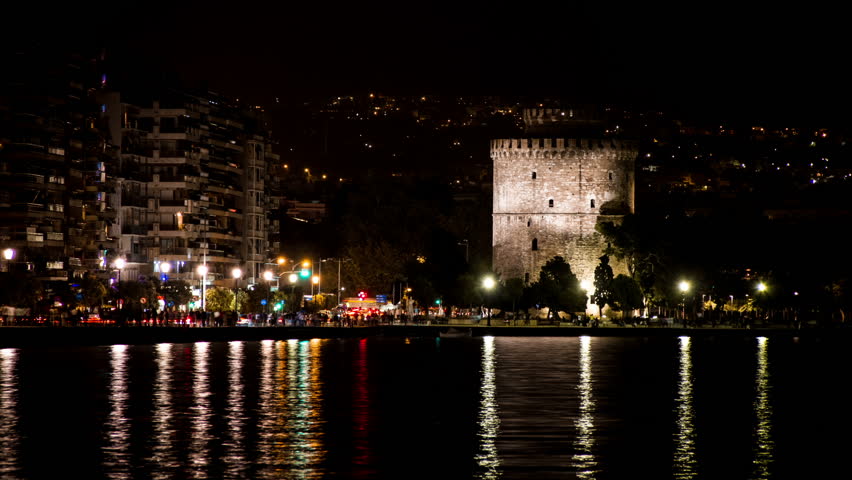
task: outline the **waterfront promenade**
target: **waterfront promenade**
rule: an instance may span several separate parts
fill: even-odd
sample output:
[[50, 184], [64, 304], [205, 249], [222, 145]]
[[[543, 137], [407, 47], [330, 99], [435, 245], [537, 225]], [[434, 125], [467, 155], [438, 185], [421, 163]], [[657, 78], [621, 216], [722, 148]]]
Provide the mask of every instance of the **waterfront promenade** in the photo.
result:
[[[336, 327], [332, 326], [310, 327], [183, 327], [179, 326], [159, 327], [116, 327], [112, 326], [82, 327], [0, 327], [0, 348], [31, 346], [37, 347], [110, 345], [115, 344], [143, 345], [147, 344], [234, 341], [282, 340], [291, 339], [334, 338], [399, 337], [439, 337], [440, 332], [447, 330], [449, 325], [387, 325], [356, 327]], [[622, 327], [609, 324], [599, 327], [563, 326], [536, 326], [472, 325], [456, 326], [470, 330], [472, 337], [493, 336], [641, 336], [727, 336], [738, 335], [751, 337], [766, 336], [805, 337], [831, 335], [852, 336], [852, 328], [841, 327], [796, 329], [783, 327], [732, 328], [727, 326], [707, 327], [661, 327], [633, 326]]]

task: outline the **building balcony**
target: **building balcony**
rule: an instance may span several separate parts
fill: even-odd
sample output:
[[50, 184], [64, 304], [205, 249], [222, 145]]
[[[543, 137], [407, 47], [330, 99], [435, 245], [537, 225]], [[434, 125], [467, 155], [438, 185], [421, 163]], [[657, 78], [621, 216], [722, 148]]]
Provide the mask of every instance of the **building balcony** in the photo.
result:
[[122, 235], [148, 235], [149, 228], [145, 225], [122, 225]]

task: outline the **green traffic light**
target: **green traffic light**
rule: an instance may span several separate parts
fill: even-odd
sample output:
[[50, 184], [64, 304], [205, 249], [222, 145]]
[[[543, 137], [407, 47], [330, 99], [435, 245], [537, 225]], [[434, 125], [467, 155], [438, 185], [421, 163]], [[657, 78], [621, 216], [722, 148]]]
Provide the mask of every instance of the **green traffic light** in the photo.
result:
[[302, 269], [300, 272], [300, 276], [303, 278], [308, 278], [310, 275], [310, 271], [306, 269]]

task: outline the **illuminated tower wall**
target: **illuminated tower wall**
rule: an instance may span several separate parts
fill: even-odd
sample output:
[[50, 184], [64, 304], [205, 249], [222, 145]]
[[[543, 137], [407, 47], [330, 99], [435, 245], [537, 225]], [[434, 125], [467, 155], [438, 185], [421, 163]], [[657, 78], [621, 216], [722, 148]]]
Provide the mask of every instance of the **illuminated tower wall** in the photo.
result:
[[[546, 261], [558, 255], [564, 257], [580, 280], [592, 283], [595, 269], [607, 244], [594, 228], [598, 222], [620, 222], [623, 213], [634, 212], [634, 168], [637, 151], [633, 142], [596, 135], [601, 123], [584, 112], [574, 110], [530, 109], [524, 111], [526, 138], [491, 140], [494, 185], [493, 204], [493, 268], [504, 279], [518, 277], [529, 283], [537, 281], [540, 270]], [[626, 273], [625, 266], [611, 259], [614, 274]]]

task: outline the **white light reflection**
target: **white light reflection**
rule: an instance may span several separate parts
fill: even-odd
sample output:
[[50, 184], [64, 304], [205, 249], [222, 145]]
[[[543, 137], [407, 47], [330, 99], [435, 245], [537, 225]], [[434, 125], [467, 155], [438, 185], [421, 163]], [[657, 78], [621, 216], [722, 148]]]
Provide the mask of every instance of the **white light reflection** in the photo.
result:
[[193, 478], [207, 478], [206, 468], [210, 460], [209, 444], [213, 439], [210, 433], [212, 411], [210, 397], [209, 357], [209, 342], [195, 342], [194, 347], [193, 398], [194, 404], [191, 409], [192, 415], [192, 440], [189, 447], [189, 455], [190, 467]]
[[770, 478], [770, 467], [774, 461], [773, 456], [774, 443], [771, 432], [772, 422], [772, 408], [769, 401], [770, 393], [770, 380], [768, 368], [768, 337], [757, 337], [757, 371], [755, 380], [756, 386], [756, 395], [754, 406], [756, 417], [754, 458], [753, 462], [754, 470], [751, 478], [760, 479]]
[[17, 460], [19, 436], [17, 431], [18, 425], [17, 407], [18, 391], [18, 383], [16, 375], [16, 366], [18, 355], [17, 348], [0, 349], [0, 478], [17, 478], [11, 475], [18, 470]]
[[494, 336], [484, 336], [483, 340], [482, 355], [482, 381], [480, 390], [481, 396], [479, 419], [479, 451], [475, 458], [481, 471], [476, 478], [487, 479], [496, 479], [501, 477], [500, 464], [496, 444], [500, 423], [496, 395], [496, 378], [495, 367], [496, 363], [495, 340]]
[[693, 395], [693, 381], [691, 351], [691, 339], [685, 335], [678, 338], [680, 342], [679, 369], [679, 380], [678, 393], [675, 404], [677, 419], [677, 432], [675, 436], [674, 466], [674, 478], [690, 479], [697, 477], [695, 445], [696, 436], [694, 424]]
[[173, 414], [171, 398], [172, 370], [173, 360], [171, 354], [172, 345], [167, 343], [156, 345], [157, 359], [157, 372], [154, 390], [152, 419], [155, 439], [150, 464], [154, 467], [153, 478], [158, 479], [170, 478], [171, 474], [167, 469], [174, 466], [175, 462], [174, 449], [172, 444], [173, 430], [171, 425]]
[[246, 419], [244, 409], [245, 398], [242, 377], [242, 367], [244, 359], [243, 349], [244, 345], [242, 341], [232, 341], [228, 343], [229, 351], [228, 364], [229, 368], [228, 413], [227, 419], [230, 438], [225, 443], [225, 454], [224, 459], [228, 478], [244, 478], [243, 472], [246, 467], [245, 452], [243, 451], [244, 431]]
[[129, 396], [127, 369], [128, 349], [127, 345], [113, 345], [110, 350], [111, 362], [111, 376], [109, 397], [110, 401], [110, 412], [105, 427], [107, 438], [106, 446], [104, 447], [105, 459], [105, 464], [108, 468], [108, 477], [113, 478], [125, 478], [129, 470], [129, 433], [130, 425], [126, 413]]
[[595, 472], [596, 462], [594, 454], [594, 439], [593, 435], [595, 430], [594, 422], [595, 406], [593, 395], [593, 389], [591, 365], [591, 338], [583, 335], [580, 339], [580, 374], [577, 388], [579, 392], [579, 415], [575, 422], [577, 434], [574, 444], [576, 452], [573, 457], [573, 465], [577, 471], [577, 477], [583, 479], [590, 479], [595, 478]]
[[[274, 366], [276, 361], [275, 354], [275, 340], [262, 340], [261, 346], [259, 398], [258, 403], [258, 449], [260, 456], [258, 464], [263, 466], [272, 464], [277, 452], [273, 449], [275, 434], [281, 430], [278, 424], [278, 417], [275, 410], [275, 405], [278, 395], [276, 395], [276, 382]], [[257, 478], [267, 478], [263, 476]]]

